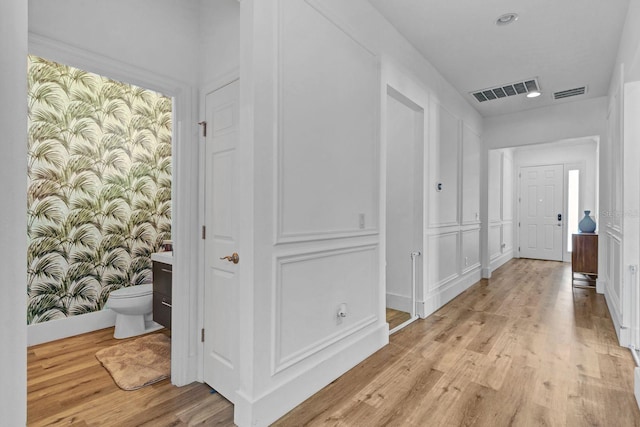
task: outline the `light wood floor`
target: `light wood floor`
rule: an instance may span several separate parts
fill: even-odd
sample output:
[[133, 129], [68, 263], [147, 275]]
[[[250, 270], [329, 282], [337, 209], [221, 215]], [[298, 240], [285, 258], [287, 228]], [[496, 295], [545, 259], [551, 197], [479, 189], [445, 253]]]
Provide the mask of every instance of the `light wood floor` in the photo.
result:
[[389, 325], [389, 331], [400, 325], [411, 318], [410, 313], [405, 312], [389, 308], [386, 308], [386, 320]]
[[233, 406], [218, 394], [211, 394], [208, 385], [197, 383], [178, 388], [172, 385], [168, 379], [135, 391], [123, 391], [116, 386], [108, 373], [95, 358], [96, 350], [128, 340], [117, 340], [113, 338], [113, 327], [102, 330], [28, 348], [27, 415], [29, 426], [114, 426], [122, 427], [135, 426], [165, 426], [188, 425], [233, 426]]
[[[478, 283], [427, 319], [417, 321], [391, 336], [389, 344], [303, 403], [277, 422], [277, 426], [529, 426], [640, 426], [640, 414], [633, 396], [633, 361], [628, 350], [618, 346], [603, 297], [590, 289], [571, 289], [569, 264], [514, 259], [496, 272], [491, 280]], [[211, 395], [206, 385], [196, 384], [177, 389], [166, 381], [132, 392], [120, 391], [94, 357], [95, 350], [114, 343], [110, 329], [29, 348], [28, 412], [29, 425], [109, 425], [128, 426], [209, 425], [232, 426], [232, 405], [218, 395]]]

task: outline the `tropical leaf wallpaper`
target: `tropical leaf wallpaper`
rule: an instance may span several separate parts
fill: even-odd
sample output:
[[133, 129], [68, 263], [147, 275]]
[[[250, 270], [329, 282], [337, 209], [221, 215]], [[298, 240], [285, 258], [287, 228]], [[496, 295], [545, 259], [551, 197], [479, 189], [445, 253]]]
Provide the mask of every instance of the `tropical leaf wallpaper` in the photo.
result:
[[158, 251], [163, 241], [171, 238], [171, 132], [172, 104], [171, 99], [157, 93], [30, 55], [28, 73], [29, 118], [28, 163], [28, 296], [27, 323], [32, 324], [101, 310], [112, 290], [148, 282], [151, 276], [150, 254]]

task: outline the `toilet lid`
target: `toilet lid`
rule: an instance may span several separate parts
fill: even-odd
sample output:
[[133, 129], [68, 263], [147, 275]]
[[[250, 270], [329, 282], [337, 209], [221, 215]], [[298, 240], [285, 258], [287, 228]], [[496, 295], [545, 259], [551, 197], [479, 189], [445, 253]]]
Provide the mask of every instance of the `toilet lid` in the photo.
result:
[[109, 296], [113, 298], [128, 298], [140, 296], [147, 295], [152, 293], [152, 284], [145, 284], [141, 285], [138, 285], [126, 287], [117, 290], [110, 293]]

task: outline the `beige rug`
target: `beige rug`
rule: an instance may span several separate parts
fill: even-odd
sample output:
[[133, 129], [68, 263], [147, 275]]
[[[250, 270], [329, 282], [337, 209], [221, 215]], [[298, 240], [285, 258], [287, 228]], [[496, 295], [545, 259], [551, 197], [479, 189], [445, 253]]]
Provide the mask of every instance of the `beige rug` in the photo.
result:
[[162, 380], [170, 376], [170, 338], [163, 334], [152, 334], [100, 350], [96, 353], [96, 357], [107, 370], [120, 388], [126, 390], [135, 390]]

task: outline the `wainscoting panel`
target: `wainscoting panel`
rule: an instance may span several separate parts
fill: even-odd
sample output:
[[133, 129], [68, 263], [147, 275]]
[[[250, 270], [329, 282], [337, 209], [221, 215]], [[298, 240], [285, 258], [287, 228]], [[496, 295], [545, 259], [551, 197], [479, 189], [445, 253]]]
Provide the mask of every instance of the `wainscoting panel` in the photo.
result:
[[[377, 299], [378, 287], [374, 285], [378, 282], [378, 252], [376, 244], [360, 247], [331, 250], [279, 257], [275, 259], [276, 279], [273, 291], [274, 314], [273, 319], [274, 338], [273, 343], [273, 374], [277, 373], [336, 342], [341, 339], [377, 321]], [[338, 316], [342, 304], [346, 316]], [[309, 304], [301, 305], [298, 301], [313, 301]]]
[[378, 201], [379, 165], [378, 141], [379, 113], [379, 68], [376, 56], [335, 23], [316, 10], [323, 4], [316, 2], [299, 2], [285, 1], [287, 19], [281, 19], [279, 55], [280, 80], [278, 93], [279, 111], [277, 167], [277, 243], [354, 236], [376, 232], [378, 228]]
[[502, 224], [495, 225], [490, 225], [489, 230], [489, 248], [490, 260], [494, 260], [502, 255], [501, 247], [502, 237]]
[[462, 232], [462, 272], [465, 273], [480, 266], [480, 230], [476, 229]]
[[430, 182], [428, 186], [429, 202], [429, 219], [428, 223], [430, 227], [438, 227], [458, 224], [459, 167], [460, 133], [461, 121], [440, 105], [437, 105], [433, 110], [430, 126], [435, 137], [430, 143], [429, 159], [429, 172]]
[[433, 291], [450, 281], [458, 277], [459, 241], [459, 231], [435, 235], [428, 236], [428, 249], [427, 253], [429, 285], [429, 291]]
[[479, 136], [471, 129], [467, 126], [463, 124], [462, 131], [462, 224], [472, 224], [480, 222], [479, 211], [480, 213], [480, 150], [481, 142]]

